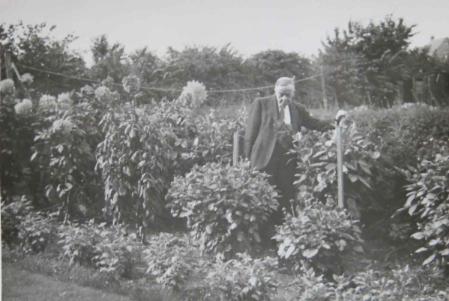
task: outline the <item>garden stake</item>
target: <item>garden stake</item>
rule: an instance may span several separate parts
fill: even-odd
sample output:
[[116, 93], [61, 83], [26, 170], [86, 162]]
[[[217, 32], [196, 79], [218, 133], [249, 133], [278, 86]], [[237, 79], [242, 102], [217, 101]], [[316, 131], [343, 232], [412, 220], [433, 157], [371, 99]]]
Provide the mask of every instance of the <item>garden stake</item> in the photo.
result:
[[341, 133], [341, 128], [340, 124], [344, 117], [342, 118], [338, 118], [336, 121], [336, 136], [337, 158], [337, 171], [338, 193], [338, 207], [340, 208], [344, 208], [344, 200], [343, 173], [343, 157]]
[[233, 135], [233, 166], [237, 166], [238, 164], [240, 151], [239, 146], [240, 146], [239, 143], [240, 135], [239, 130], [236, 130]]

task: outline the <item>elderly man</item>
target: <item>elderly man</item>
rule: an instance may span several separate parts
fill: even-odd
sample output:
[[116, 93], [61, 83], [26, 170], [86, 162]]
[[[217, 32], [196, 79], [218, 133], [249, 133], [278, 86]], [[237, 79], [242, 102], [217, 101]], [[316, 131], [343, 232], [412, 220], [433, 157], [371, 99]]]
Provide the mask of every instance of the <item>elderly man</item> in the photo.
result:
[[294, 78], [282, 77], [276, 81], [274, 90], [275, 94], [267, 97], [259, 98], [255, 99], [251, 107], [248, 118], [245, 134], [245, 156], [250, 159], [252, 167], [258, 170], [263, 171], [271, 175], [270, 179], [271, 183], [277, 187], [281, 194], [280, 205], [290, 211], [289, 201], [294, 198], [295, 192], [293, 186], [296, 164], [295, 157], [288, 153], [292, 146], [292, 135], [298, 132], [303, 127], [319, 130], [325, 130], [331, 128], [330, 124], [311, 117], [304, 107], [297, 104], [292, 101], [295, 91]]

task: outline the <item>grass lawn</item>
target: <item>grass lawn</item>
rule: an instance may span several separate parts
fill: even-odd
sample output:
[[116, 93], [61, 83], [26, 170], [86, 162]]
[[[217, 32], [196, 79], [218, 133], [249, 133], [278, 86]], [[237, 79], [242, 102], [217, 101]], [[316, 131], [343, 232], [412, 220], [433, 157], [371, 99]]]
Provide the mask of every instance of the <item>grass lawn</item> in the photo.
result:
[[68, 301], [85, 300], [93, 300], [126, 301], [131, 300], [127, 297], [104, 292], [100, 290], [80, 286], [73, 283], [68, 283], [56, 280], [44, 275], [29, 272], [21, 269], [11, 264], [7, 264], [3, 263], [2, 276], [2, 300], [26, 300], [41, 301], [64, 300]]

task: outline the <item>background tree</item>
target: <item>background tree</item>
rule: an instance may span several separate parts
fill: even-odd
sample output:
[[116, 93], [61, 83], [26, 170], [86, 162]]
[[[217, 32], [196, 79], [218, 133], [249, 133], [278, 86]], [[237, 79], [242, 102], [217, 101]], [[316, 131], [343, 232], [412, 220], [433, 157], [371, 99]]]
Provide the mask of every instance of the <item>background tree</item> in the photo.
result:
[[[245, 61], [252, 86], [258, 86], [273, 85], [277, 78], [284, 76], [294, 77], [297, 79], [308, 77], [314, 73], [314, 67], [309, 59], [301, 56], [295, 52], [285, 52], [281, 50], [267, 50], [255, 54]], [[296, 85], [297, 92], [296, 95], [302, 102], [309, 104], [316, 102], [314, 90], [319, 89], [319, 86], [316, 81], [311, 80]], [[266, 94], [273, 93], [273, 89], [269, 89], [262, 91]]]
[[130, 68], [130, 61], [125, 52], [125, 47], [119, 43], [115, 43], [111, 45], [106, 36], [107, 35], [101, 35], [94, 40], [91, 49], [94, 63], [90, 70], [91, 77], [97, 80], [102, 80], [108, 77], [112, 78], [115, 83], [121, 83], [122, 78], [129, 74]]
[[9, 42], [6, 47], [6, 51], [10, 52], [12, 62], [15, 62], [21, 73], [30, 72], [34, 77], [33, 88], [41, 93], [58, 94], [64, 91], [71, 90], [81, 87], [84, 83], [77, 80], [70, 79], [47, 73], [42, 73], [34, 69], [48, 70], [76, 77], [83, 77], [86, 73], [86, 67], [81, 55], [70, 49], [71, 44], [78, 38], [70, 34], [61, 39], [55, 38], [52, 34], [56, 26], [49, 26], [45, 23], [34, 25], [25, 25], [21, 23], [8, 25], [4, 24], [0, 24], [0, 40]]
[[415, 25], [406, 25], [402, 19], [394, 20], [390, 15], [378, 23], [372, 21], [366, 26], [356, 22], [349, 22], [346, 30], [335, 29], [333, 37], [328, 37], [323, 45], [324, 49], [320, 56], [323, 63], [330, 66], [330, 70], [335, 78], [330, 78], [329, 82], [333, 87], [337, 99], [343, 104], [367, 103], [379, 106], [390, 106], [397, 94], [397, 85], [403, 76], [404, 56], [399, 54], [409, 51], [408, 49]]

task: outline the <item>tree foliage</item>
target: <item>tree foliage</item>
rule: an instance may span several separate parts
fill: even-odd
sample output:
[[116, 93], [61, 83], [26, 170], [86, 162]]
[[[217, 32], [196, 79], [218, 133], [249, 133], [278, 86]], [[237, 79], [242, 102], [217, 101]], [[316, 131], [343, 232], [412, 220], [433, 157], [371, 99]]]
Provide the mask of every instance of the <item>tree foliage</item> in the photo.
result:
[[11, 60], [17, 63], [19, 70], [23, 73], [26, 71], [35, 74], [33, 88], [41, 93], [55, 94], [81, 87], [85, 83], [69, 78], [62, 78], [56, 75], [47, 73], [43, 74], [33, 69], [26, 67], [36, 68], [40, 70], [49, 70], [53, 72], [62, 73], [69, 76], [80, 77], [84, 76], [87, 70], [82, 56], [70, 49], [71, 44], [78, 38], [70, 34], [61, 39], [56, 38], [53, 34], [56, 26], [49, 26], [45, 23], [33, 25], [26, 25], [21, 22], [17, 24], [0, 24], [0, 39], [8, 42], [6, 49], [11, 55]]

